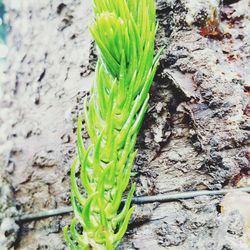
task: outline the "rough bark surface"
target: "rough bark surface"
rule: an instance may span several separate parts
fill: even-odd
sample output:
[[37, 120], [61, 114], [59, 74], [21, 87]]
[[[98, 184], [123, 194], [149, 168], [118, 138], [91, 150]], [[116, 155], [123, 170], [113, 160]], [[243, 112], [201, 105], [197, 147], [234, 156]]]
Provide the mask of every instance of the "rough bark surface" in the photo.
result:
[[[248, 101], [249, 93], [250, 28], [248, 0], [240, 0], [230, 6], [228, 0], [220, 4], [216, 1], [166, 0], [157, 0], [157, 9], [159, 31], [157, 35], [156, 47], [166, 46], [151, 93], [150, 108], [146, 116], [137, 144], [139, 150], [134, 167], [136, 175], [132, 178], [137, 184], [136, 195], [145, 195], [192, 190], [215, 189], [237, 185], [247, 185], [249, 168], [248, 148], [249, 140], [250, 113]], [[95, 47], [88, 30], [92, 17], [90, 1], [74, 0], [24, 0], [8, 0], [6, 4], [7, 14], [6, 19], [10, 26], [8, 37], [9, 55], [6, 62], [6, 82], [2, 83], [3, 95], [0, 101], [0, 162], [1, 166], [0, 191], [0, 242], [4, 249], [47, 249], [56, 250], [67, 249], [62, 236], [62, 227], [69, 222], [69, 216], [51, 218], [21, 225], [17, 225], [11, 217], [19, 213], [27, 213], [69, 205], [69, 173], [70, 165], [75, 155], [75, 146], [76, 118], [93, 80], [96, 57]], [[119, 249], [214, 249], [250, 249], [245, 240], [242, 217], [237, 212], [228, 217], [221, 216], [219, 207], [222, 197], [201, 197], [192, 200], [137, 206], [127, 234]], [[204, 37], [204, 28], [215, 7], [220, 16], [220, 29], [224, 28], [228, 32], [217, 36]], [[88, 137], [84, 129], [83, 135], [87, 142]]]

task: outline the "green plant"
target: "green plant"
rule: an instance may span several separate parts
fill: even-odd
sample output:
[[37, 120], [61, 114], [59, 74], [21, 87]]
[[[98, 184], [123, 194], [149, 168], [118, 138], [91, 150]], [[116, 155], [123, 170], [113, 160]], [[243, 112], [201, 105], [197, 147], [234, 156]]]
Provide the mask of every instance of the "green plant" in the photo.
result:
[[[122, 196], [129, 183], [131, 170], [136, 153], [134, 149], [138, 132], [148, 106], [149, 92], [156, 70], [160, 53], [154, 57], [154, 44], [156, 28], [155, 0], [94, 0], [94, 10], [96, 17], [94, 24], [90, 30], [97, 44], [99, 55], [96, 71], [96, 79], [89, 98], [84, 104], [84, 118], [87, 130], [91, 140], [91, 145], [85, 150], [81, 134], [82, 120], [80, 114], [78, 120], [77, 140], [78, 156], [71, 168], [71, 200], [75, 216], [69, 227], [65, 227], [64, 232], [66, 241], [71, 249], [115, 249], [126, 232], [129, 220], [133, 210], [130, 206], [135, 187], [133, 183], [122, 211], [120, 211]], [[80, 179], [81, 185], [77, 185], [76, 170], [80, 164]]]

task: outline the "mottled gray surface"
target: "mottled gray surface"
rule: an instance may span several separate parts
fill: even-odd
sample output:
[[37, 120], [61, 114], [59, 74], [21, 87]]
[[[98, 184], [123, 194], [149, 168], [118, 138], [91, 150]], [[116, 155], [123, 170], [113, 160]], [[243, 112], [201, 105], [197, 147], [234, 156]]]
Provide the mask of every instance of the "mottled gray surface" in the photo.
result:
[[[246, 114], [247, 98], [244, 88], [247, 83], [250, 51], [249, 40], [249, 20], [241, 19], [230, 31], [233, 37], [220, 40], [212, 40], [199, 35], [199, 29], [211, 14], [212, 5], [218, 8], [217, 0], [207, 5], [207, 1], [197, 0], [195, 10], [191, 0], [182, 0], [168, 1], [159, 0], [157, 13], [160, 26], [157, 38], [157, 48], [167, 44], [151, 93], [150, 107], [138, 140], [139, 151], [135, 164], [135, 170], [138, 174], [133, 178], [137, 183], [137, 195], [150, 195], [172, 191], [216, 189], [235, 184], [235, 177], [243, 176], [250, 166], [246, 155], [249, 140], [249, 118]], [[17, 209], [23, 212], [33, 212], [48, 208], [55, 208], [69, 204], [69, 168], [75, 153], [75, 121], [94, 76], [93, 71], [96, 58], [94, 46], [87, 28], [92, 18], [91, 5], [89, 1], [36, 0], [10, 0], [6, 5], [8, 12], [7, 19], [10, 25], [8, 44], [11, 49], [6, 64], [7, 81], [3, 84], [4, 98], [0, 102], [0, 161], [3, 167], [2, 175], [10, 184], [1, 184], [1, 191], [0, 199], [5, 200], [0, 207], [7, 217], [17, 213]], [[226, 219], [219, 214], [218, 209], [221, 197], [201, 197], [193, 200], [138, 206], [133, 216], [129, 230], [120, 248], [125, 249], [196, 249], [227, 250], [249, 249], [243, 240], [242, 222], [237, 213]], [[9, 220], [4, 220], [1, 227], [12, 236], [4, 239], [0, 238], [1, 243], [8, 239], [8, 244], [15, 244], [15, 249], [49, 249], [53, 250], [66, 249], [61, 230], [69, 220], [68, 216], [43, 220], [22, 225], [16, 238], [18, 227]]]

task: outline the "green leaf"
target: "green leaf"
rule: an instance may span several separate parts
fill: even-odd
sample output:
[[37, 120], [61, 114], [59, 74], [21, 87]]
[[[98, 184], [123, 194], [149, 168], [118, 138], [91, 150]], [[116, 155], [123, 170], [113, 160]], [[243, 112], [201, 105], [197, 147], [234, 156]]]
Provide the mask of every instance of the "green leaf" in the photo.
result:
[[120, 223], [120, 222], [124, 220], [125, 217], [128, 213], [131, 203], [133, 195], [134, 194], [136, 185], [134, 184], [133, 184], [128, 195], [123, 209], [120, 213], [120, 214], [115, 217], [113, 222], [116, 228], [116, 225]]
[[88, 243], [85, 241], [84, 240], [83, 236], [82, 236], [78, 233], [76, 229], [77, 220], [78, 219], [74, 218], [71, 223], [70, 228], [70, 232], [72, 236], [78, 244], [79, 245], [81, 250], [86, 250], [90, 249], [88, 247]]
[[72, 192], [76, 198], [79, 203], [80, 203], [83, 207], [85, 203], [85, 199], [79, 190], [77, 183], [76, 177], [75, 175], [76, 167], [78, 162], [78, 158], [76, 158], [73, 163], [71, 169], [71, 188]]
[[68, 226], [65, 226], [63, 232], [64, 232], [64, 236], [65, 240], [70, 248], [73, 250], [80, 250], [82, 249], [77, 246], [76, 245], [70, 238], [69, 234], [68, 233]]
[[95, 197], [96, 199], [97, 193], [93, 193], [95, 194], [90, 195], [86, 202], [85, 206], [82, 213], [84, 223], [85, 223], [87, 229], [91, 229], [95, 226], [92, 224], [91, 217], [91, 206], [94, 199]]
[[134, 207], [133, 207], [129, 209], [128, 213], [127, 213], [125, 218], [118, 232], [115, 236], [115, 241], [117, 242], [121, 240], [126, 232], [130, 218], [134, 210]]

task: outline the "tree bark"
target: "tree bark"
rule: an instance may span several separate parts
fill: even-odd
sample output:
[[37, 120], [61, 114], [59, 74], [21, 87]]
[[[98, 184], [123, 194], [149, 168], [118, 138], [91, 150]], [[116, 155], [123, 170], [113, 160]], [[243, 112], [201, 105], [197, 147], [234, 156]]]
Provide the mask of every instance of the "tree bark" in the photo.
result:
[[[233, 5], [219, 4], [215, 1], [167, 0], [157, 0], [157, 11], [159, 29], [157, 34], [156, 49], [164, 46], [164, 50], [151, 92], [150, 107], [143, 124], [137, 143], [138, 153], [134, 168], [135, 175], [131, 180], [137, 183], [136, 195], [151, 195], [172, 192], [209, 189], [214, 190], [234, 186], [246, 186], [249, 181], [247, 174], [249, 170], [248, 146], [249, 142], [249, 81], [250, 38], [248, 32], [250, 25], [246, 20], [249, 15], [248, 1], [242, 0]], [[95, 47], [87, 27], [93, 18], [90, 1], [72, 0], [45, 0], [41, 1], [29, 0], [10, 0], [5, 3], [7, 11], [7, 20], [10, 26], [8, 37], [9, 54], [6, 63], [6, 80], [2, 85], [4, 95], [0, 103], [0, 122], [2, 175], [3, 187], [12, 187], [0, 195], [1, 200], [9, 196], [9, 205], [0, 208], [6, 217], [20, 213], [38, 212], [44, 209], [62, 207], [69, 204], [69, 173], [70, 165], [75, 155], [76, 119], [93, 81], [96, 58]], [[239, 249], [248, 249], [240, 216], [237, 212], [229, 218], [220, 213], [220, 204], [222, 196], [211, 197], [203, 196], [191, 200], [163, 203], [157, 203], [137, 206], [125, 238], [121, 244], [120, 249]], [[10, 232], [11, 237], [0, 238], [6, 245], [6, 249], [47, 249], [56, 250], [67, 249], [63, 239], [62, 227], [70, 222], [71, 215], [45, 219], [39, 221], [20, 225], [20, 230], [13, 222]], [[219, 33], [217, 37], [203, 32], [207, 24], [207, 18], [211, 17], [215, 8], [220, 14], [220, 25], [213, 28]], [[227, 34], [221, 30], [234, 22]], [[88, 134], [83, 130], [84, 139], [88, 144]], [[230, 8], [236, 11], [232, 18], [229, 13]], [[240, 15], [244, 6], [246, 12]]]

